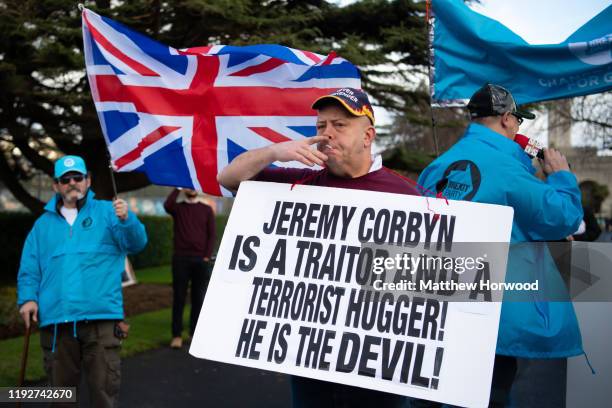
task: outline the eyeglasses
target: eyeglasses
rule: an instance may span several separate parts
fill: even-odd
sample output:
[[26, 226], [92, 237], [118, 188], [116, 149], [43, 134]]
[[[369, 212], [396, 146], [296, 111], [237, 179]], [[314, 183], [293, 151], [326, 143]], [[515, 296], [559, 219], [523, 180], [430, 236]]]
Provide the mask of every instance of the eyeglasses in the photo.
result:
[[63, 176], [56, 180], [60, 183], [60, 184], [65, 185], [69, 184], [71, 180], [74, 180], [76, 184], [77, 183], [81, 182], [84, 180], [85, 176], [80, 174], [78, 175]]
[[515, 113], [511, 113], [517, 120], [519, 127], [522, 124], [524, 119], [516, 114]]

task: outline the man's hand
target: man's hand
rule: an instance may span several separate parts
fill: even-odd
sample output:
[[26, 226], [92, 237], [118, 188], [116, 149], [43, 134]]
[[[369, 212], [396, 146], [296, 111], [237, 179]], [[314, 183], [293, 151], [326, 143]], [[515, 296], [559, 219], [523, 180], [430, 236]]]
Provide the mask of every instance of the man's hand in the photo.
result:
[[316, 136], [300, 140], [284, 142], [248, 151], [242, 154], [237, 157], [217, 175], [217, 179], [220, 184], [229, 190], [233, 191], [237, 191], [241, 182], [252, 178], [275, 161], [286, 162], [295, 160], [300, 162], [309, 166], [313, 166], [314, 164], [323, 165], [328, 158], [324, 153], [311, 148], [312, 145], [327, 140], [324, 136]]
[[570, 171], [569, 165], [566, 158], [557, 150], [553, 148], [545, 148], [544, 151], [544, 160], [540, 159], [541, 164], [544, 172], [547, 176], [555, 172], [563, 170]]
[[127, 339], [130, 327], [130, 323], [129, 325], [125, 320], [121, 321], [120, 321], [115, 324], [114, 333], [115, 337], [121, 340]]
[[128, 207], [126, 201], [118, 198], [113, 201], [113, 205], [115, 212], [116, 216], [122, 221], [125, 221], [128, 217]]
[[326, 140], [325, 136], [316, 136], [299, 140], [283, 142], [272, 145], [270, 147], [273, 151], [275, 159], [274, 161], [287, 162], [295, 160], [312, 167], [315, 164], [323, 166], [328, 157], [320, 151], [311, 149], [312, 145]]
[[38, 304], [34, 301], [28, 301], [23, 304], [19, 310], [19, 312], [23, 319], [25, 324], [26, 328], [30, 327], [30, 321], [38, 322]]

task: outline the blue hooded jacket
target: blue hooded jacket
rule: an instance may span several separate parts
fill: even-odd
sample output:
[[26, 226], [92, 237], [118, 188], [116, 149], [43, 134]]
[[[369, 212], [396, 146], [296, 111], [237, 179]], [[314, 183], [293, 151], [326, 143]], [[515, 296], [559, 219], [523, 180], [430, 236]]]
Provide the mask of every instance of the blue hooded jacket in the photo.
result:
[[135, 215], [129, 211], [126, 221], [119, 220], [110, 201], [96, 200], [90, 189], [83, 205], [78, 212], [75, 222], [70, 226], [57, 209], [58, 201], [57, 195], [46, 204], [44, 213], [36, 221], [26, 240], [22, 254], [17, 284], [18, 305], [34, 300], [39, 306], [38, 318], [40, 327], [60, 323], [104, 319], [124, 319], [121, 283], [126, 253], [135, 253], [141, 251], [147, 243], [145, 228]]
[[545, 290], [527, 294], [530, 298], [513, 299], [506, 291], [500, 319], [497, 347], [498, 354], [529, 358], [546, 358], [567, 357], [583, 353], [580, 333], [575, 313], [571, 302], [549, 301], [566, 298], [558, 294], [567, 295], [563, 281], [545, 244], [520, 244], [528, 242], [560, 240], [574, 233], [578, 228], [583, 216], [580, 191], [575, 177], [570, 171], [559, 171], [549, 175], [544, 183], [534, 176], [535, 171], [530, 158], [517, 143], [480, 124], [471, 124], [462, 138], [449, 150], [431, 163], [420, 175], [419, 184], [433, 192], [441, 192], [447, 198], [510, 206], [515, 209], [506, 277], [506, 282], [534, 282], [537, 278], [540, 287], [545, 286]]

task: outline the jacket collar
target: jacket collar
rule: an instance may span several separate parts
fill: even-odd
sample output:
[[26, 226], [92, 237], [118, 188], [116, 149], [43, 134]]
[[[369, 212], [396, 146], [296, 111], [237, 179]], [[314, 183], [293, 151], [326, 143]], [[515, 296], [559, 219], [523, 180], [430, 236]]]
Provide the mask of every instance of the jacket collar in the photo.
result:
[[524, 151], [519, 144], [508, 138], [492, 130], [485, 126], [475, 123], [471, 123], [467, 129], [463, 137], [478, 141], [514, 158], [527, 168], [530, 173], [535, 174], [536, 170], [532, 163], [532, 159]]
[[[58, 212], [62, 204], [62, 201], [60, 195], [56, 193], [47, 203], [44, 208], [45, 211], [54, 212]], [[95, 196], [93, 192], [90, 187], [85, 197], [77, 203], [77, 207], [79, 211], [87, 205]]]

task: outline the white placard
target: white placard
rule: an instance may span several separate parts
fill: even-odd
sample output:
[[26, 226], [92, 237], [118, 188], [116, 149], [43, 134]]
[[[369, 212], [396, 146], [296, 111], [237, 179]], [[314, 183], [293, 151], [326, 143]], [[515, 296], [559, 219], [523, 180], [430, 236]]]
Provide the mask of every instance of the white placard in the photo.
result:
[[[291, 189], [289, 184], [242, 182], [226, 227], [190, 351], [196, 357], [362, 387], [457, 405], [475, 407], [488, 404], [501, 305], [498, 301], [502, 292], [493, 295], [492, 301], [473, 303], [447, 301], [424, 291], [393, 292], [393, 300], [374, 302], [359, 301], [359, 296], [374, 295], [376, 290], [367, 291], [364, 280], [371, 283], [376, 277], [361, 239], [407, 242], [416, 239], [422, 244], [427, 240], [445, 257], [452, 257], [452, 243], [509, 243], [513, 213], [510, 207], [386, 193], [299, 185]], [[492, 281], [503, 282], [506, 268], [507, 247], [498, 244], [499, 253], [484, 259]], [[370, 328], [368, 311], [381, 309], [385, 312], [375, 314], [375, 323]]]

